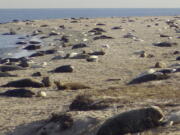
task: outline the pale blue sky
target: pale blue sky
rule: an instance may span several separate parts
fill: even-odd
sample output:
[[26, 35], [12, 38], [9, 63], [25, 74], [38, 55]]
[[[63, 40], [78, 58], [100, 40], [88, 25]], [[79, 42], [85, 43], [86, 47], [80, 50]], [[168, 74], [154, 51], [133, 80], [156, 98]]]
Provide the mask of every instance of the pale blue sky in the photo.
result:
[[180, 0], [0, 0], [0, 8], [180, 8]]

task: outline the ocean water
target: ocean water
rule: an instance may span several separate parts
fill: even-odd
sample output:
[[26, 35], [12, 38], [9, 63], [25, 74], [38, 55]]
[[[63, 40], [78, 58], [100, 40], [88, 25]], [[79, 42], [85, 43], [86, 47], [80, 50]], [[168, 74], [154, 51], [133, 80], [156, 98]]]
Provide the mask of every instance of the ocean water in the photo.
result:
[[0, 35], [0, 58], [11, 58], [9, 57], [18, 58], [24, 56], [30, 55], [34, 52], [32, 51], [23, 50], [21, 45], [16, 45], [15, 43], [21, 40], [19, 40], [19, 37], [22, 37], [19, 35]]
[[[10, 22], [13, 20], [28, 20], [49, 19], [64, 18], [68, 18], [75, 17], [73, 18], [86, 17], [90, 18], [105, 17], [119, 17], [140, 16], [171, 16], [180, 15], [180, 8], [166, 9], [142, 9], [144, 8], [136, 9], [126, 9], [128, 8], [122, 9], [118, 9], [114, 8], [116, 9], [0, 9], [0, 23], [3, 23]], [[14, 44], [18, 41], [18, 36], [14, 35], [9, 36], [5, 35], [0, 35], [0, 58], [3, 57], [20, 57], [25, 55], [29, 53], [28, 52], [24, 50], [23, 51]]]
[[23, 20], [45, 19], [63, 18], [80, 17], [87, 17], [91, 18], [102, 17], [114, 17], [114, 16], [118, 17], [137, 16], [165, 16], [180, 15], [180, 8], [159, 8], [161, 9], [156, 8], [152, 9], [153, 8], [118, 8], [100, 9], [96, 9], [90, 8], [92, 9], [85, 8], [87, 9], [0, 9], [0, 23], [8, 22], [14, 20], [14, 19]]

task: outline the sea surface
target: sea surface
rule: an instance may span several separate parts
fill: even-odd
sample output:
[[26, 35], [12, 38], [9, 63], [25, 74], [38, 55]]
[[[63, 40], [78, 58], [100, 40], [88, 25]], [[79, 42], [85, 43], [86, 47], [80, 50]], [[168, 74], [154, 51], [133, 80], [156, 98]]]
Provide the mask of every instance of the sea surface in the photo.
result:
[[120, 8], [116, 8], [96, 9], [90, 8], [92, 9], [87, 8], [85, 9], [0, 9], [0, 23], [7, 22], [11, 21], [15, 19], [21, 20], [25, 20], [44, 19], [65, 18], [76, 17], [88, 17], [92, 18], [103, 17], [118, 17], [137, 16], [165, 16], [180, 15], [180, 8], [153, 8]]
[[[143, 8], [137, 9], [139, 8], [134, 9], [132, 8], [130, 9], [126, 8], [116, 9], [118, 8], [110, 9], [112, 8], [106, 9], [91, 9], [85, 8], [87, 9], [0, 9], [0, 23], [5, 23], [10, 22], [14, 20], [33, 20], [46, 19], [67, 18], [72, 18], [86, 17], [90, 18], [105, 17], [119, 17], [140, 16], [173, 16], [180, 15], [180, 8], [172, 8], [174, 9], [168, 8], [167, 9], [163, 8], [159, 9]], [[17, 45], [16, 47], [15, 42], [17, 42], [18, 38], [15, 34], [15, 36], [0, 35], [0, 58], [5, 56], [7, 57], [22, 56], [27, 54], [27, 52], [23, 51], [17, 50]]]

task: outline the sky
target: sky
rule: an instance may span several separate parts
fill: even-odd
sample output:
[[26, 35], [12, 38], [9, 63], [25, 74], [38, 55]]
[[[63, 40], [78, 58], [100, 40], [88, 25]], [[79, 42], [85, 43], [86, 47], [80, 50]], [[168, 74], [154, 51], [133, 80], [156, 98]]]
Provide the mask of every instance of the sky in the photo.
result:
[[180, 8], [180, 0], [0, 0], [0, 8]]

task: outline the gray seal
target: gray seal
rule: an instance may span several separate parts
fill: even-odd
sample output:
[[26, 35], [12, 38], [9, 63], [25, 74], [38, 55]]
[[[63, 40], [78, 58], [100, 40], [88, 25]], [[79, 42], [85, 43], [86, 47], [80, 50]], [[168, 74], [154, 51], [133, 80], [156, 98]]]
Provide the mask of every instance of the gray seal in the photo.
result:
[[160, 126], [164, 117], [164, 116], [161, 109], [159, 107], [155, 106], [147, 108], [146, 108], [134, 110], [122, 113], [118, 115], [111, 118], [104, 122], [105, 123], [101, 126], [96, 135], [123, 135], [129, 133], [136, 133], [140, 132], [153, 128]]

